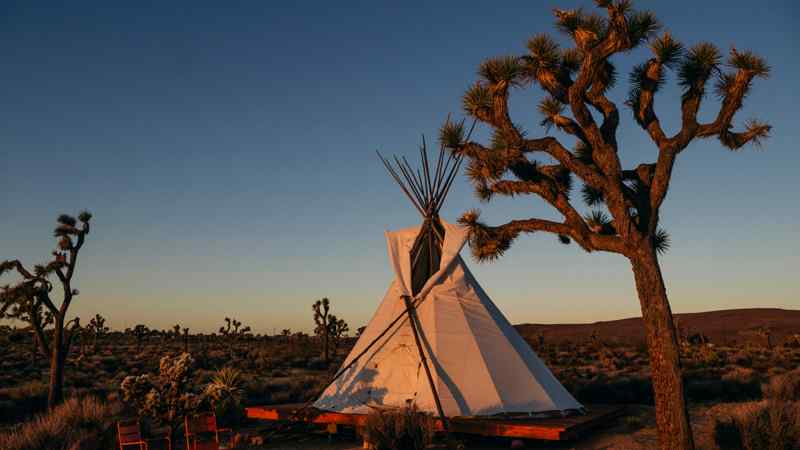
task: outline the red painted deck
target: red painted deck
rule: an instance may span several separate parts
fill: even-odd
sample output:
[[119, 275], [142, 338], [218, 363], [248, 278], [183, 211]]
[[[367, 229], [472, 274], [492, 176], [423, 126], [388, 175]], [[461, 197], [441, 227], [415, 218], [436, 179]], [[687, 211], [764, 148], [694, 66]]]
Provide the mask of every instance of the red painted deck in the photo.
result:
[[[624, 414], [624, 407], [604, 405], [587, 406], [588, 414], [561, 418], [547, 418], [543, 419], [525, 418], [452, 418], [448, 421], [452, 432], [489, 436], [546, 440], [573, 440], [589, 430], [607, 423]], [[332, 424], [359, 427], [363, 425], [367, 415], [359, 414], [346, 414], [317, 410], [310, 407], [302, 413], [302, 417], [296, 417], [295, 412], [303, 406], [302, 404], [285, 404], [246, 408], [248, 418], [273, 421], [306, 421], [317, 424]], [[437, 429], [442, 430], [441, 422], [437, 418], [436, 423]]]

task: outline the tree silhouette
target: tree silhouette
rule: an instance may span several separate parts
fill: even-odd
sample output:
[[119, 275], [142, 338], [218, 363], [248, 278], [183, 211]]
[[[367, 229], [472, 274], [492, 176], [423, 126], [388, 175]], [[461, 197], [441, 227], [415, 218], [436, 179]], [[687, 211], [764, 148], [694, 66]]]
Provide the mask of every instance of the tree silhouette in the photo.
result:
[[337, 351], [342, 338], [346, 337], [349, 332], [349, 325], [342, 319], [337, 318], [335, 315], [331, 314], [328, 318], [328, 334], [331, 341], [332, 350], [332, 354], [335, 355]]
[[189, 333], [190, 329], [187, 327], [182, 329], [183, 333], [184, 353], [189, 353]]
[[329, 318], [330, 302], [328, 298], [323, 298], [312, 304], [312, 309], [314, 313], [314, 319], [316, 326], [314, 332], [322, 339], [322, 352], [323, 360], [328, 364], [330, 355], [329, 353], [330, 327]]
[[241, 339], [247, 336], [251, 331], [251, 327], [247, 326], [242, 327], [242, 322], [225, 316], [226, 325], [219, 328], [219, 333], [225, 336], [225, 337], [237, 340]]
[[[562, 216], [560, 220], [533, 218], [513, 220], [496, 227], [480, 223], [478, 210], [466, 212], [459, 221], [470, 229], [470, 247], [478, 260], [490, 260], [502, 256], [520, 234], [542, 231], [556, 234], [562, 243], [575, 242], [587, 252], [602, 251], [621, 254], [630, 261], [640, 301], [648, 343], [661, 448], [694, 448], [686, 408], [677, 340], [658, 255], [669, 247], [669, 236], [659, 227], [661, 208], [669, 188], [676, 159], [695, 139], [715, 137], [726, 147], [734, 151], [751, 142], [757, 144], [768, 135], [771, 126], [752, 119], [741, 132], [732, 131], [732, 122], [755, 78], [766, 78], [770, 70], [764, 60], [751, 52], [731, 49], [724, 71], [720, 51], [711, 43], [701, 43], [687, 49], [668, 33], [656, 35], [660, 26], [652, 12], [633, 11], [630, 1], [595, 0], [596, 5], [607, 12], [605, 16], [579, 10], [555, 10], [556, 27], [570, 37], [575, 47], [563, 49], [549, 36], [540, 33], [529, 40], [527, 55], [491, 58], [479, 65], [480, 80], [467, 90], [463, 99], [465, 112], [492, 130], [491, 142], [486, 145], [470, 140], [463, 123], [446, 122], [439, 133], [442, 144], [468, 160], [467, 172], [479, 197], [486, 202], [497, 196], [537, 195]], [[619, 108], [605, 95], [618, 76], [610, 58], [644, 44], [648, 44], [653, 56], [632, 69], [627, 102], [636, 123], [646, 132], [657, 150], [655, 161], [624, 170], [618, 152], [617, 130], [620, 122]], [[508, 100], [512, 89], [531, 84], [536, 84], [546, 93], [538, 107], [546, 131], [554, 128], [576, 143], [571, 149], [554, 136], [531, 138], [509, 115]], [[676, 70], [681, 93], [681, 128], [671, 136], [663, 129], [655, 108], [655, 95], [664, 86], [667, 70]], [[697, 117], [710, 78], [715, 78], [715, 92], [722, 103], [713, 120], [704, 124]], [[575, 176], [582, 182], [581, 198], [594, 211], [584, 215], [574, 206], [570, 193]]]
[[151, 334], [151, 330], [147, 326], [143, 324], [137, 324], [130, 332], [135, 338], [137, 351], [141, 351], [143, 341]]
[[[80, 213], [77, 220], [71, 216], [63, 214], [58, 217], [54, 235], [58, 239], [57, 248], [52, 253], [54, 259], [43, 265], [35, 265], [33, 271], [29, 270], [18, 260], [10, 260], [0, 263], [0, 276], [7, 272], [16, 271], [21, 278], [17, 283], [0, 288], [0, 318], [9, 318], [25, 321], [32, 326], [42, 351], [50, 356], [50, 374], [48, 404], [50, 409], [62, 402], [65, 363], [75, 336], [79, 333], [80, 325], [78, 316], [67, 321], [67, 313], [72, 300], [80, 293], [72, 285], [78, 255], [90, 230], [91, 213], [85, 211]], [[61, 286], [61, 302], [57, 306], [51, 297], [54, 287], [49, 278], [55, 274]], [[47, 336], [44, 329], [48, 314], [52, 316], [53, 327], [52, 334]]]
[[109, 327], [105, 326], [106, 319], [99, 314], [97, 314], [92, 318], [87, 326], [87, 330], [93, 335], [93, 343], [94, 351], [97, 351], [98, 341], [100, 337], [106, 334], [110, 331]]

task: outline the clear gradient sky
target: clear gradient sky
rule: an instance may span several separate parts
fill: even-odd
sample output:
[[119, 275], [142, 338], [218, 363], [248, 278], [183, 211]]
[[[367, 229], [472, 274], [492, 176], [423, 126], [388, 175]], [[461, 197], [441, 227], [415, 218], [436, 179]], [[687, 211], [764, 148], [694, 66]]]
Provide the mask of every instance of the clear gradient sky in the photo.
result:
[[[356, 328], [368, 321], [393, 276], [386, 258], [383, 230], [419, 224], [419, 217], [376, 159], [374, 149], [413, 155], [423, 132], [432, 138], [448, 112], [461, 117], [461, 94], [475, 78], [476, 67], [484, 57], [524, 52], [526, 39], [539, 31], [553, 32], [552, 7], [592, 6], [591, 1], [468, 2], [296, 2], [107, 2], [2, 2], [0, 9], [0, 104], [0, 259], [19, 258], [30, 264], [44, 261], [54, 244], [51, 233], [58, 212], [93, 211], [93, 230], [81, 256], [73, 313], [87, 319], [99, 311], [115, 329], [142, 323], [162, 329], [178, 322], [200, 332], [217, 329], [225, 315], [239, 318], [259, 332], [312, 328], [310, 303], [323, 296], [331, 297], [334, 312]], [[758, 116], [774, 125], [772, 136], [760, 150], [749, 147], [733, 155], [714, 140], [696, 142], [680, 156], [662, 221], [674, 244], [662, 261], [674, 312], [746, 307], [800, 308], [800, 243], [798, 81], [800, 77], [800, 7], [794, 1], [701, 1], [646, 2], [676, 37], [688, 45], [707, 39], [723, 48], [750, 48], [766, 57], [774, 70], [771, 79], [757, 82], [736, 122]], [[481, 284], [512, 322], [588, 322], [640, 315], [630, 270], [623, 257], [565, 247], [549, 234], [522, 237], [502, 259], [490, 264], [469, 263]], [[467, 208], [480, 206], [488, 223], [552, 213], [536, 198], [520, 198], [481, 205], [462, 175], [455, 184], [442, 215], [451, 222]], [[656, 150], [624, 109], [620, 132], [621, 156], [627, 165], [654, 159]], [[513, 93], [512, 112], [532, 135], [543, 135], [534, 109], [541, 93], [535, 89]], [[657, 98], [657, 111], [670, 132], [677, 126], [678, 92], [670, 74], [670, 87]], [[648, 57], [643, 49], [615, 60], [622, 75], [611, 97], [622, 105], [629, 68]], [[709, 118], [717, 105], [710, 96], [702, 116]]]

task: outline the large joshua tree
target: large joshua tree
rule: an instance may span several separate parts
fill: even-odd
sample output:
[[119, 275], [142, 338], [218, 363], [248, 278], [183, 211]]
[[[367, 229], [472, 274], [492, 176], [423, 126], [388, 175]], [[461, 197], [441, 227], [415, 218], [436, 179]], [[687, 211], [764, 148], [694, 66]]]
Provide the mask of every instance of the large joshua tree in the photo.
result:
[[[90, 229], [91, 213], [81, 212], [77, 219], [68, 215], [58, 216], [58, 225], [53, 234], [58, 240], [58, 248], [52, 253], [53, 259], [46, 264], [34, 266], [33, 270], [29, 270], [18, 260], [8, 260], [0, 263], [0, 276], [6, 272], [16, 271], [21, 279], [17, 284], [0, 287], [0, 318], [6, 317], [28, 322], [36, 334], [37, 341], [44, 353], [50, 355], [50, 374], [48, 404], [50, 409], [63, 401], [64, 366], [74, 339], [81, 331], [78, 317], [67, 321], [68, 308], [79, 291], [72, 286], [79, 252], [83, 246]], [[61, 286], [61, 301], [58, 305], [52, 300], [53, 284], [49, 279], [55, 273]], [[49, 320], [53, 324], [52, 333], [46, 333], [45, 328]]]
[[[467, 90], [463, 102], [466, 113], [492, 130], [492, 141], [487, 145], [466, 138], [463, 123], [445, 123], [439, 135], [444, 145], [469, 160], [467, 171], [481, 200], [489, 201], [495, 196], [537, 195], [560, 214], [561, 220], [534, 218], [512, 220], [496, 227], [480, 223], [478, 210], [465, 213], [459, 221], [470, 228], [470, 246], [479, 261], [501, 256], [520, 234], [543, 231], [556, 234], [563, 243], [575, 242], [587, 252], [600, 251], [619, 253], [630, 261], [640, 302], [649, 351], [661, 448], [694, 448], [683, 391], [677, 339], [658, 256], [669, 245], [668, 235], [659, 227], [660, 209], [668, 191], [675, 159], [696, 139], [715, 137], [731, 151], [768, 136], [771, 126], [754, 120], [747, 123], [743, 132], [732, 131], [732, 121], [756, 77], [766, 77], [770, 71], [763, 59], [748, 51], [731, 50], [726, 65], [714, 44], [701, 43], [687, 49], [668, 33], [657, 34], [660, 27], [653, 13], [634, 11], [628, 1], [596, 0], [596, 5], [607, 12], [603, 16], [578, 10], [555, 10], [557, 28], [569, 36], [575, 47], [563, 49], [546, 34], [535, 35], [529, 42], [527, 55], [492, 58], [479, 65], [480, 80]], [[645, 44], [651, 49], [651, 57], [632, 69], [627, 102], [633, 117], [654, 143], [655, 161], [624, 169], [620, 161], [617, 134], [620, 116], [617, 105], [605, 95], [617, 76], [611, 57]], [[510, 118], [508, 104], [511, 89], [537, 84], [546, 94], [539, 104], [544, 128], [555, 127], [575, 143], [572, 149], [553, 136], [531, 138]], [[667, 70], [675, 70], [682, 93], [680, 130], [669, 136], [662, 126], [655, 108], [655, 94], [663, 87]], [[712, 77], [721, 105], [714, 119], [706, 124], [698, 120], [698, 111]], [[582, 198], [594, 211], [586, 215], [581, 214], [570, 195], [574, 176], [582, 182]]]

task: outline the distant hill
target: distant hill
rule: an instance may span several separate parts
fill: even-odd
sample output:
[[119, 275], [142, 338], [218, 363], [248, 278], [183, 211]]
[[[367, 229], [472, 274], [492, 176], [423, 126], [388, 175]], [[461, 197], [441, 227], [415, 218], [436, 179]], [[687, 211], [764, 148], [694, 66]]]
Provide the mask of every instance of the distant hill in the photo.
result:
[[[751, 308], [713, 311], [697, 313], [676, 314], [679, 326], [690, 334], [701, 333], [708, 337], [712, 343], [727, 344], [765, 341], [755, 331], [761, 327], [767, 327], [771, 330], [773, 342], [780, 343], [792, 334], [800, 334], [800, 310], [791, 310], [772, 308]], [[561, 342], [566, 341], [579, 342], [589, 340], [594, 331], [601, 340], [636, 344], [644, 342], [644, 330], [641, 318], [629, 318], [619, 320], [598, 322], [586, 324], [526, 324], [514, 325], [518, 332], [529, 341], [535, 342], [540, 332], [544, 335], [546, 342]]]

